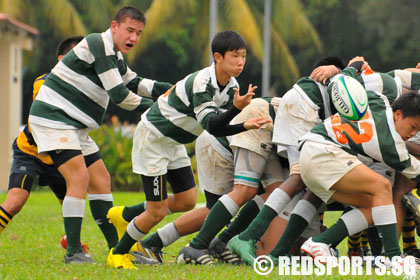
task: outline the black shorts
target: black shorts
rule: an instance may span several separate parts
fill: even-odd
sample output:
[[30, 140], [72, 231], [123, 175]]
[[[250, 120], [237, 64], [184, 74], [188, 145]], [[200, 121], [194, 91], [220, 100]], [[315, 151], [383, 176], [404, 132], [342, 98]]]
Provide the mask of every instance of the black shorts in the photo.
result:
[[30, 192], [34, 181], [37, 176], [39, 176], [38, 184], [42, 186], [46, 185], [50, 186], [53, 191], [59, 199], [63, 199], [66, 192], [66, 187], [65, 180], [54, 166], [43, 163], [40, 159], [36, 157], [23, 152], [17, 147], [16, 141], [12, 144], [13, 156], [13, 160], [10, 172], [8, 189], [17, 188], [22, 188]]
[[175, 194], [183, 192], [195, 187], [195, 182], [193, 174], [190, 166], [172, 170], [168, 170], [167, 174], [159, 176], [146, 176], [142, 175], [142, 180], [145, 194], [146, 198], [146, 201], [162, 201], [167, 199], [167, 180], [170, 184], [173, 192]]
[[206, 198], [206, 206], [210, 211], [214, 205], [222, 195], [219, 195], [211, 193], [205, 190], [204, 189], [204, 193]]

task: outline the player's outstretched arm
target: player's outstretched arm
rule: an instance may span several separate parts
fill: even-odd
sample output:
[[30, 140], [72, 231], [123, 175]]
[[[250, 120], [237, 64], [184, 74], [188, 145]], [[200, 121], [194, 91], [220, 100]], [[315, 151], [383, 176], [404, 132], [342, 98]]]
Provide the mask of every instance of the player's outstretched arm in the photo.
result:
[[272, 122], [273, 121], [269, 119], [265, 119], [264, 117], [260, 117], [256, 118], [252, 118], [245, 121], [243, 125], [246, 130], [263, 128], [261, 127], [264, 126], [264, 125]]
[[233, 88], [233, 89], [235, 92], [233, 100], [233, 104], [237, 109], [241, 110], [245, 108], [251, 101], [252, 97], [256, 94], [254, 92], [257, 87], [258, 86], [252, 86], [252, 84], [249, 84], [248, 92], [244, 95], [241, 96], [239, 93], [239, 89], [237, 88]]

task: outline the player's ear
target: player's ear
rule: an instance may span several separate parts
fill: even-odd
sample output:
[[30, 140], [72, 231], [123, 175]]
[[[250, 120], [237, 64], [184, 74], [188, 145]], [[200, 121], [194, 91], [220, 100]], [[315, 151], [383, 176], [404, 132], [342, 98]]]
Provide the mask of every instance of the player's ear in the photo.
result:
[[399, 110], [397, 110], [393, 112], [394, 116], [394, 120], [400, 120], [404, 118], [402, 111], [398, 109]]
[[222, 62], [223, 58], [223, 54], [222, 56], [219, 52], [215, 52], [213, 56], [216, 63], [218, 63]]
[[112, 21], [111, 24], [110, 29], [111, 27], [111, 31], [115, 31], [116, 28], [118, 24], [116, 21]]

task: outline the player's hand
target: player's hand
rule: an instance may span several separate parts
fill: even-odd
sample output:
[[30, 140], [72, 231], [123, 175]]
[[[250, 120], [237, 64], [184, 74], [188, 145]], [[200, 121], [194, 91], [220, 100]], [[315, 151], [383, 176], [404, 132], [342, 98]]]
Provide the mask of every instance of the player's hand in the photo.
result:
[[253, 118], [249, 119], [243, 123], [245, 124], [244, 125], [245, 129], [249, 130], [252, 129], [258, 129], [262, 127], [264, 125], [272, 122], [272, 120], [268, 119], [263, 118], [265, 117], [257, 117], [259, 118]]
[[364, 62], [361, 68], [361, 72], [367, 69], [369, 65], [367, 61], [365, 61], [364, 57], [360, 56], [357, 56], [353, 58], [349, 61], [348, 65], [350, 65], [354, 62], [355, 62], [359, 61]]
[[360, 61], [365, 62], [365, 61], [364, 57], [360, 56], [357, 56], [353, 58], [348, 62], [348, 65], [351, 65], [352, 63]]
[[418, 69], [420, 69], [420, 63], [418, 63], [416, 67]]
[[327, 65], [325, 66], [320, 66], [314, 69], [310, 75], [310, 78], [315, 81], [321, 83], [325, 84], [326, 80], [339, 73], [339, 69], [336, 66], [332, 65]]
[[255, 94], [254, 92], [257, 87], [258, 86], [252, 86], [252, 84], [249, 84], [248, 92], [244, 95], [243, 96], [239, 95], [239, 91], [237, 88], [233, 88], [233, 89], [235, 92], [233, 100], [233, 105], [237, 108], [241, 110], [243, 109], [251, 102], [252, 98]]

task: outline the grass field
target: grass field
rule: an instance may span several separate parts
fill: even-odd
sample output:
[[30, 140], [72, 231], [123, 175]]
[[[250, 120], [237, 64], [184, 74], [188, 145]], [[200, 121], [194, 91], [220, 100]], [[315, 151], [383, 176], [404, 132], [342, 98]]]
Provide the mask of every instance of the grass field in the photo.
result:
[[[0, 279], [152, 279], [250, 279], [278, 279], [282, 278], [293, 279], [319, 279], [320, 277], [313, 276], [289, 277], [279, 276], [275, 269], [267, 276], [259, 276], [251, 267], [243, 266], [236, 267], [222, 264], [210, 267], [175, 264], [176, 255], [182, 247], [190, 241], [193, 235], [187, 236], [182, 238], [164, 250], [165, 265], [156, 266], [142, 266], [137, 271], [113, 269], [106, 266], [106, 257], [108, 252], [105, 240], [93, 220], [87, 202], [85, 217], [82, 229], [82, 241], [90, 246], [90, 253], [97, 263], [96, 265], [67, 265], [63, 263], [64, 250], [60, 246], [60, 240], [64, 232], [61, 214], [61, 208], [51, 191], [38, 191], [32, 193], [26, 205], [4, 232], [0, 236]], [[144, 195], [139, 193], [114, 193], [114, 205], [132, 205], [144, 200]], [[325, 279], [396, 279], [396, 276], [363, 276], [341, 277], [337, 275], [321, 277]], [[338, 213], [326, 213], [325, 222], [327, 226], [336, 220]], [[175, 219], [180, 214], [175, 214], [166, 218], [159, 226], [163, 225]], [[339, 247], [340, 255], [345, 255], [346, 250], [344, 242]], [[204, 202], [204, 197], [200, 195], [197, 203]], [[0, 202], [4, 201], [5, 194], [0, 194]]]

